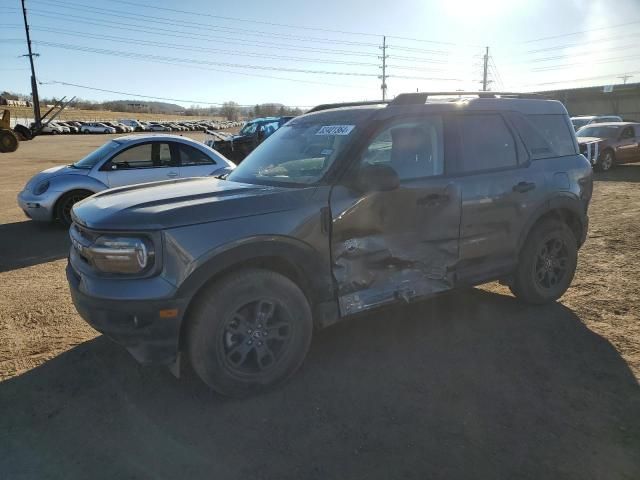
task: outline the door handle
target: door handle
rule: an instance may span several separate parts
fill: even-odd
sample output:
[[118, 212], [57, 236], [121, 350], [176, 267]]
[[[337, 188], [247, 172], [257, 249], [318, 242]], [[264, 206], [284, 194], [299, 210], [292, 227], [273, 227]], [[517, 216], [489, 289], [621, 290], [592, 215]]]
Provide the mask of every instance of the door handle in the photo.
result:
[[178, 175], [178, 173], [174, 172], [170, 172], [166, 175], [169, 177], [177, 177]]
[[433, 206], [443, 202], [449, 199], [449, 194], [441, 194], [433, 193], [417, 199], [415, 203], [419, 206]]
[[514, 185], [512, 191], [520, 193], [524, 193], [532, 190], [536, 188], [536, 184], [532, 182], [528, 182], [522, 181], [515, 185]]

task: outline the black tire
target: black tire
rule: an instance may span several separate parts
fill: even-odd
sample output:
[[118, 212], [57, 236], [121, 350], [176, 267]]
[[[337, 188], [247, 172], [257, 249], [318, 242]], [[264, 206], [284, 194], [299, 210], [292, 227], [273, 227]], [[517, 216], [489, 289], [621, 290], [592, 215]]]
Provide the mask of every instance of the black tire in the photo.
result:
[[600, 154], [595, 166], [598, 171], [605, 172], [609, 170], [614, 167], [615, 163], [615, 155], [613, 151], [609, 149], [606, 149]]
[[88, 129], [83, 129], [82, 132], [84, 134], [88, 134], [90, 133]]
[[28, 127], [19, 124], [14, 127], [14, 131], [19, 138], [19, 140], [26, 141], [31, 140], [33, 137], [33, 133]]
[[57, 130], [53, 130], [51, 131], [52, 135], [58, 135], [59, 132]]
[[104, 134], [108, 134], [109, 132], [108, 128], [107, 130], [106, 128], [103, 132]]
[[14, 152], [18, 149], [19, 141], [17, 136], [12, 130], [0, 130], [0, 152], [5, 153], [9, 153]]
[[189, 315], [187, 328], [187, 346], [191, 364], [196, 373], [209, 387], [223, 395], [237, 397], [251, 395], [283, 383], [301, 366], [310, 345], [313, 330], [311, 309], [307, 298], [297, 285], [285, 276], [271, 271], [255, 269], [246, 269], [228, 275], [208, 287], [199, 297]]
[[573, 279], [577, 263], [577, 241], [571, 229], [563, 222], [555, 220], [545, 220], [532, 229], [519, 255], [519, 262], [510, 289], [517, 298], [531, 304], [541, 304], [555, 301], [565, 293]]
[[72, 222], [71, 217], [71, 209], [74, 204], [93, 194], [92, 192], [81, 190], [76, 190], [68, 192], [61, 196], [56, 203], [55, 214], [57, 221], [62, 225], [66, 227], [70, 226]]

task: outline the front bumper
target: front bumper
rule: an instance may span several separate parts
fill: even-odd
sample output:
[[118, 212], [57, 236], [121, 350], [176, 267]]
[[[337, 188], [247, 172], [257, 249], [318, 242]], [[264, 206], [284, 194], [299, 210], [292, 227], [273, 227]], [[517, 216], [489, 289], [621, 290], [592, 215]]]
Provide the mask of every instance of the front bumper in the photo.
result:
[[585, 156], [591, 165], [594, 166], [597, 162], [600, 152], [600, 147], [599, 142], [590, 142], [586, 143], [580, 143], [580, 150], [581, 154]]
[[[187, 299], [145, 300], [123, 300], [100, 298], [88, 295], [82, 291], [82, 278], [69, 263], [66, 270], [72, 300], [80, 316], [95, 329], [126, 348], [137, 361], [144, 365], [170, 365], [175, 363], [178, 354], [180, 325], [187, 305]], [[172, 310], [176, 311], [175, 315], [167, 315]]]
[[53, 211], [57, 197], [55, 197], [48, 192], [41, 196], [36, 196], [26, 190], [22, 190], [17, 197], [17, 202], [20, 208], [22, 209], [26, 216], [36, 221], [53, 221]]

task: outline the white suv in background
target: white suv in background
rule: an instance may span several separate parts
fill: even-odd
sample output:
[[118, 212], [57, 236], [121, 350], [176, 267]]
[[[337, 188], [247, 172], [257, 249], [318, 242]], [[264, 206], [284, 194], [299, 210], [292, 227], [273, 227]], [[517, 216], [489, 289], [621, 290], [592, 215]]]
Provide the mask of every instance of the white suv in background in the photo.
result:
[[84, 123], [79, 131], [82, 133], [108, 133], [113, 134], [117, 132], [115, 128], [102, 123], [92, 122], [94, 123]]

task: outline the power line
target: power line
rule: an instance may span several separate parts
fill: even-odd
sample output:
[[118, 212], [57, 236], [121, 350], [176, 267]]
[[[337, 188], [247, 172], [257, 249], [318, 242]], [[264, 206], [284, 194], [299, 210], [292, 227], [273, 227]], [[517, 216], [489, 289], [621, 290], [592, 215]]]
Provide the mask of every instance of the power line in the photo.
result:
[[166, 7], [162, 7], [152, 4], [146, 4], [138, 1], [134, 2], [123, 0], [111, 0], [112, 3], [118, 3], [138, 7], [167, 11], [174, 13], [178, 13], [205, 17], [216, 18], [226, 20], [274, 26], [291, 28], [307, 30], [311, 30], [327, 32], [353, 35], [370, 36], [379, 38], [382, 35], [362, 32], [346, 31], [341, 30], [316, 27], [304, 26], [272, 22], [247, 19], [225, 16], [209, 14], [209, 13], [175, 9]]
[[522, 44], [526, 44], [536, 42], [547, 40], [572, 36], [583, 34], [595, 31], [607, 30], [609, 29], [618, 28], [631, 25], [640, 24], [640, 20], [632, 21], [620, 24], [603, 27], [593, 28], [591, 29], [574, 32], [545, 37], [542, 37], [521, 42]]
[[[548, 82], [544, 82], [533, 84], [524, 85], [530, 87], [549, 85], [572, 82], [578, 82], [592, 80], [599, 80], [605, 78], [611, 78], [619, 76], [625, 73], [618, 73], [619, 74], [614, 74], [595, 76], [575, 79], [571, 79], [563, 80]], [[640, 74], [640, 71], [634, 71], [630, 72], [625, 72], [631, 75]]]
[[283, 38], [301, 41], [337, 44], [359, 46], [378, 47], [378, 44], [372, 43], [313, 37], [306, 37], [297, 35], [242, 29], [227, 27], [192, 21], [185, 21], [156, 16], [137, 14], [123, 14], [121, 11], [85, 5], [73, 2], [67, 2], [59, 0], [30, 0], [34, 3], [38, 3], [46, 5], [75, 10], [79, 8], [83, 9], [89, 13], [111, 17], [133, 20], [144, 18], [147, 22], [191, 28], [195, 26], [200, 26], [215, 30], [221, 30], [226, 33], [231, 33], [246, 32], [241, 34]]
[[543, 72], [550, 71], [561, 70], [569, 68], [576, 66], [589, 65], [597, 65], [607, 63], [613, 63], [633, 59], [640, 58], [640, 55], [632, 55], [628, 56], [618, 57], [586, 62], [568, 63], [569, 64], [547, 66], [545, 67], [540, 67], [532, 69], [533, 72]]
[[[111, 3], [115, 3], [142, 8], [149, 8], [158, 11], [158, 10], [195, 16], [213, 18], [222, 20], [288, 28], [300, 30], [314, 31], [340, 34], [345, 35], [366, 36], [380, 39], [385, 33], [372, 33], [366, 32], [350, 31], [320, 27], [307, 26], [256, 20], [244, 18], [216, 15], [204, 12], [199, 12], [181, 9], [169, 8], [137, 1], [135, 2], [123, 0], [111, 0]], [[387, 37], [396, 39], [416, 42], [446, 45], [474, 46], [476, 45], [461, 44], [450, 42], [403, 36], [393, 36], [387, 35]], [[49, 0], [52, 1], [62, 1], [60, 0]]]
[[524, 54], [533, 54], [548, 51], [554, 50], [558, 50], [575, 47], [587, 47], [595, 44], [600, 45], [604, 43], [608, 43], [615, 40], [622, 38], [636, 37], [640, 36], [640, 32], [636, 32], [638, 33], [633, 33], [621, 35], [609, 36], [605, 38], [599, 39], [595, 39], [591, 41], [560, 45], [538, 49], [530, 50], [524, 52]]
[[34, 41], [35, 44], [68, 50], [82, 51], [92, 53], [102, 54], [144, 59], [169, 61], [179, 63], [186, 63], [248, 69], [276, 71], [280, 71], [294, 73], [302, 73], [328, 75], [368, 77], [376, 77], [376, 73], [349, 72], [337, 71], [317, 70], [297, 68], [267, 66], [248, 64], [241, 64], [192, 59], [188, 58], [159, 56], [150, 54], [143, 54], [135, 52], [131, 52], [73, 45], [42, 41]]
[[[122, 95], [155, 100], [172, 101], [183, 103], [199, 104], [221, 106], [225, 103], [182, 99], [163, 97], [158, 97], [135, 93], [118, 91], [94, 87], [72, 83], [55, 80], [51, 80], [46, 82], [39, 82], [42, 84], [56, 84], [97, 91]], [[287, 106], [291, 108], [310, 108], [313, 107], [308, 105], [300, 106]], [[237, 105], [240, 107], [252, 107], [255, 105]]]
[[231, 41], [226, 39], [229, 37], [217, 37], [194, 33], [189, 33], [178, 30], [167, 29], [156, 27], [152, 30], [148, 29], [143, 25], [104, 20], [95, 21], [91, 18], [74, 15], [67, 15], [54, 12], [43, 13], [37, 12], [31, 12], [31, 15], [53, 19], [60, 21], [65, 21], [74, 22], [68, 19], [72, 17], [79, 20], [84, 24], [94, 25], [98, 26], [145, 33], [156, 35], [169, 36], [179, 38], [187, 38], [197, 40], [207, 39], [222, 43], [262, 48], [270, 48], [276, 47], [281, 50], [300, 51], [323, 53], [334, 55], [376, 57], [377, 53], [366, 53], [359, 51], [355, 51], [287, 45], [270, 42], [246, 41]]
[[[169, 61], [145, 59], [142, 60], [148, 62], [166, 65], [178, 66], [182, 68], [189, 68], [220, 73], [226, 73], [236, 75], [251, 77], [263, 78], [309, 84], [326, 86], [330, 86], [361, 89], [362, 85], [352, 85], [337, 83], [322, 81], [316, 81], [300, 79], [295, 79], [286, 77], [262, 74], [242, 72], [217, 68], [209, 68], [201, 66], [189, 64], [182, 64]], [[125, 56], [124, 58], [129, 58]]]
[[[525, 63], [537, 63], [562, 59], [566, 59], [570, 55], [564, 54], [563, 55], [534, 59], [528, 61]], [[637, 48], [637, 45], [633, 44], [606, 49], [597, 50], [597, 54], [612, 52], [614, 52], [629, 48], [630, 49]], [[594, 52], [585, 52], [581, 53], [570, 54], [571, 58], [578, 57], [590, 56], [594, 56]]]
[[356, 62], [336, 60], [328, 60], [306, 57], [296, 57], [281, 55], [255, 53], [211, 48], [205, 48], [180, 44], [176, 44], [137, 39], [118, 36], [103, 35], [71, 30], [66, 30], [46, 27], [34, 26], [33, 29], [37, 31], [48, 32], [77, 37], [85, 37], [117, 42], [130, 42], [143, 45], [181, 50], [187, 50], [201, 52], [211, 52], [219, 54], [225, 54], [243, 56], [247, 56], [257, 58], [266, 58], [283, 60], [300, 61], [319, 63], [338, 64], [354, 66], [363, 66], [374, 67], [378, 65], [377, 63]]

